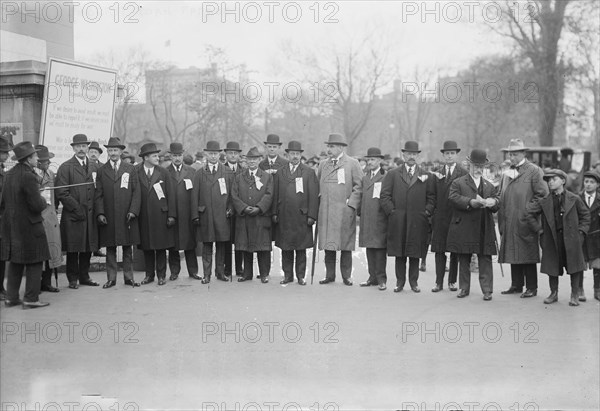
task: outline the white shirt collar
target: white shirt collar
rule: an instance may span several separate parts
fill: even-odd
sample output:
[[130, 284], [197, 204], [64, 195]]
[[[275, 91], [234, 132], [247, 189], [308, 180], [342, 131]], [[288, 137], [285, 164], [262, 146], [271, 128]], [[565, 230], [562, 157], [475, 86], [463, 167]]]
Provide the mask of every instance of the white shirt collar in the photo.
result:
[[481, 183], [481, 177], [475, 178], [474, 176], [470, 175], [477, 188], [479, 188], [479, 187]]
[[228, 163], [228, 164], [230, 168], [230, 169], [235, 170], [236, 170], [237, 166], [237, 163]]
[[587, 191], [585, 194], [586, 198], [586, 202], [588, 198], [591, 198], [592, 202], [593, 203], [595, 199], [596, 195], [596, 192], [591, 193], [593, 194], [588, 194]]
[[341, 152], [336, 158], [333, 159], [339, 161], [343, 155], [344, 153], [345, 152]]
[[525, 158], [521, 160], [516, 166], [517, 167], [519, 167], [523, 165], [526, 159]]
[[87, 158], [86, 156], [83, 160], [78, 157], [76, 157], [80, 164], [80, 165], [85, 166]]
[[405, 165], [406, 169], [409, 173], [412, 167], [413, 171], [416, 169], [416, 164], [412, 166], [409, 166], [406, 162]]
[[155, 168], [154, 166], [148, 167], [145, 165], [144, 164], [144, 169], [146, 174], [148, 174], [148, 171], [153, 172], [154, 168]]
[[109, 160], [111, 164], [109, 165], [114, 168], [116, 164], [116, 166], [117, 170], [120, 166], [121, 161], [119, 158], [116, 163], [111, 160]]
[[371, 175], [373, 175], [379, 173], [381, 169], [381, 167], [379, 167], [375, 170], [371, 171]]
[[272, 158], [268, 156], [267, 156], [269, 164], [272, 164], [276, 162], [278, 156], [276, 156]]

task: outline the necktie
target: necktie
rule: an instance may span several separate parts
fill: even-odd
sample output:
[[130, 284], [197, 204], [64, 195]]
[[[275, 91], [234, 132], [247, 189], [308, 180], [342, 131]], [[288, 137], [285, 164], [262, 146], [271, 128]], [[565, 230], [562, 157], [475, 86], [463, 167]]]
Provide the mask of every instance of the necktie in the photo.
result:
[[291, 168], [291, 173], [294, 174], [296, 170], [296, 166], [294, 165], [292, 165]]
[[84, 160], [82, 164], [86, 174], [88, 173], [88, 165], [86, 161]]
[[216, 170], [214, 169], [217, 168], [213, 165], [211, 165], [211, 174], [215, 174]]
[[335, 159], [331, 161], [333, 161], [333, 166], [336, 167], [337, 165], [337, 161], [339, 160]]
[[414, 171], [413, 167], [409, 167], [409, 174], [412, 179], [414, 172]]
[[451, 167], [450, 166], [446, 166], [446, 179], [450, 179], [451, 172], [450, 171]]
[[372, 171], [371, 174], [371, 179], [373, 180], [374, 179], [376, 174], [375, 175], [375, 171]]
[[592, 204], [592, 196], [590, 195], [587, 196], [588, 203], [588, 207], [591, 208]]
[[148, 181], [150, 181], [151, 180], [152, 172], [150, 169], [148, 169], [147, 174]]
[[113, 162], [113, 166], [114, 176], [116, 177], [118, 172], [117, 163], [115, 162]]

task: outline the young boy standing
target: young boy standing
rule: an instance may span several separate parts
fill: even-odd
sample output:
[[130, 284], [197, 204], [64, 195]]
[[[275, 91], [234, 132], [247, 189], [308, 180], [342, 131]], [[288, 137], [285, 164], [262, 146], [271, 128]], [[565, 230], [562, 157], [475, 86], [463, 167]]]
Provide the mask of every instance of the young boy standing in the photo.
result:
[[[589, 210], [591, 219], [589, 230], [584, 243], [583, 250], [587, 268], [593, 269], [594, 293], [594, 298], [600, 301], [600, 197], [598, 191], [600, 184], [600, 173], [596, 171], [589, 171], [584, 174], [584, 191], [581, 195], [581, 198]], [[579, 291], [579, 301], [587, 301], [583, 289], [583, 274], [582, 276]]]

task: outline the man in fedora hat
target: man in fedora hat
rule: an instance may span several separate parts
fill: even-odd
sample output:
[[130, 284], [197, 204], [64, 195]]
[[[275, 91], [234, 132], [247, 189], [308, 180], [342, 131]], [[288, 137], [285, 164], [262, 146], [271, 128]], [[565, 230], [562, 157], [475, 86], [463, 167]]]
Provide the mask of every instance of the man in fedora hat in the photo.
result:
[[[233, 257], [235, 261], [235, 270], [236, 276], [243, 276], [243, 252], [238, 250], [232, 251], [233, 244], [235, 243], [235, 223], [236, 219], [235, 214], [230, 217], [231, 234], [230, 237], [230, 241], [226, 242], [225, 247], [225, 276], [231, 277], [233, 273], [232, 258]], [[232, 182], [238, 174], [242, 174], [243, 170], [240, 163], [240, 157], [241, 149], [239, 143], [234, 141], [229, 141], [226, 145], [225, 149], [226, 161], [224, 165], [226, 169], [230, 170], [233, 174]]]
[[[5, 163], [9, 157], [9, 151], [13, 149], [11, 148], [8, 140], [4, 138], [4, 134], [0, 139], [0, 199], [2, 196], [2, 191], [4, 182], [5, 174]], [[0, 301], [6, 299], [6, 291], [4, 286], [5, 270], [5, 261], [0, 259]], [[0, 225], [2, 220], [3, 210], [4, 209], [0, 208]], [[0, 231], [0, 247], [2, 243], [2, 237]]]
[[68, 186], [56, 190], [56, 196], [63, 205], [60, 226], [61, 230], [62, 248], [67, 254], [66, 269], [70, 289], [77, 289], [80, 285], [97, 286], [100, 285], [89, 277], [90, 259], [93, 251], [98, 250], [98, 236], [96, 219], [94, 215], [94, 204], [96, 183], [99, 166], [88, 159], [87, 153], [90, 142], [85, 134], [78, 134], [73, 137], [71, 145], [75, 153], [73, 157], [59, 166], [55, 182], [55, 186]]
[[253, 279], [253, 253], [257, 252], [257, 256], [261, 283], [268, 283], [268, 278], [271, 266], [271, 252], [272, 248], [271, 233], [271, 210], [273, 191], [273, 178], [271, 174], [260, 169], [258, 165], [261, 155], [256, 147], [251, 147], [246, 156], [248, 167], [243, 173], [235, 176], [232, 191], [232, 200], [236, 215], [235, 249], [244, 252], [244, 273], [243, 277], [238, 278], [238, 282], [248, 281]]
[[197, 227], [196, 233], [198, 241], [203, 243], [202, 259], [203, 265], [203, 276], [202, 283], [206, 284], [210, 282], [212, 274], [213, 252], [213, 242], [215, 246], [215, 263], [214, 270], [216, 278], [223, 281], [229, 281], [231, 277], [225, 273], [225, 248], [231, 237], [230, 219], [233, 214], [233, 207], [231, 201], [231, 193], [234, 174], [219, 162], [219, 156], [221, 152], [220, 144], [216, 141], [208, 141], [204, 150], [207, 161], [207, 166], [197, 171], [194, 180], [194, 189], [191, 197], [192, 205], [191, 216], [192, 220]]
[[449, 194], [449, 200], [452, 206], [452, 216], [446, 244], [447, 250], [458, 256], [460, 271], [458, 298], [464, 298], [470, 294], [470, 283], [471, 277], [470, 266], [472, 254], [476, 254], [478, 258], [479, 270], [479, 279], [484, 301], [492, 300], [493, 280], [492, 255], [497, 255], [495, 227], [493, 213], [497, 211], [499, 202], [497, 188], [483, 177], [483, 172], [488, 161], [486, 151], [479, 149], [473, 149], [467, 160], [469, 164], [469, 174], [458, 178], [452, 182]]
[[320, 250], [325, 250], [326, 277], [318, 283], [327, 284], [335, 281], [336, 273], [336, 251], [340, 250], [340, 269], [344, 284], [350, 286], [354, 283], [351, 279], [352, 271], [352, 252], [355, 248], [356, 236], [356, 219], [361, 200], [363, 173], [357, 160], [347, 155], [344, 151], [347, 144], [345, 136], [335, 133], [330, 135], [326, 143], [328, 160], [321, 162], [317, 174], [320, 186], [320, 200], [318, 224], [318, 244]]
[[274, 134], [269, 134], [264, 144], [267, 151], [267, 158], [260, 162], [259, 168], [271, 174], [275, 174], [283, 167], [288, 165], [289, 161], [277, 154], [282, 144], [278, 135]]
[[[436, 280], [436, 284], [431, 292], [438, 292], [442, 290], [446, 268], [447, 257], [446, 254], [447, 247], [446, 241], [447, 237], [453, 210], [448, 198], [449, 191], [452, 182], [469, 173], [456, 162], [458, 154], [461, 150], [456, 142], [451, 140], [444, 142], [441, 151], [444, 160], [444, 164], [438, 167], [434, 168], [431, 174], [435, 176], [434, 185], [436, 200], [435, 210], [432, 219], [432, 230], [431, 251], [435, 253]], [[451, 291], [457, 291], [456, 285], [458, 272], [458, 256], [450, 252], [448, 287]]]
[[381, 291], [386, 290], [386, 284], [387, 280], [386, 269], [387, 258], [386, 251], [387, 217], [380, 205], [380, 198], [382, 183], [386, 172], [381, 166], [384, 157], [379, 148], [369, 148], [365, 157], [367, 173], [362, 180], [362, 197], [360, 213], [359, 247], [365, 247], [369, 274], [367, 281], [360, 283], [360, 287], [373, 286], [378, 286]]
[[137, 174], [141, 188], [141, 203], [139, 220], [140, 232], [140, 243], [139, 247], [144, 253], [145, 270], [146, 274], [141, 284], [148, 284], [154, 282], [155, 274], [158, 278], [158, 286], [166, 284], [166, 274], [167, 262], [166, 251], [175, 246], [175, 229], [177, 213], [175, 197], [176, 193], [169, 172], [165, 169], [159, 166], [159, 150], [154, 143], [147, 143], [141, 147], [139, 155], [144, 161], [137, 166]]
[[[16, 144], [13, 150], [18, 163], [7, 173], [0, 202], [0, 208], [4, 209], [1, 230], [3, 239], [0, 249], [0, 260], [9, 262], [7, 277], [7, 294], [5, 306], [13, 306], [21, 304], [24, 309], [43, 307], [50, 304], [39, 301], [41, 282], [42, 266], [43, 262], [50, 259], [50, 254], [43, 224], [42, 212], [46, 209], [47, 204], [45, 199], [40, 195], [38, 178], [33, 169], [37, 163], [37, 152], [31, 142], [26, 141]], [[25, 293], [22, 302], [19, 297], [19, 290], [24, 271], [26, 276]]]
[[183, 164], [183, 159], [184, 149], [181, 143], [174, 142], [170, 144], [169, 152], [173, 163], [166, 168], [172, 179], [172, 184], [175, 189], [175, 196], [177, 223], [174, 228], [175, 232], [175, 246], [169, 250], [168, 256], [168, 260], [170, 272], [170, 280], [176, 280], [181, 270], [181, 260], [179, 251], [183, 250], [189, 277], [195, 279], [199, 280], [198, 271], [198, 262], [195, 250], [196, 246], [195, 230], [192, 221], [192, 212], [191, 208], [192, 198], [193, 182], [196, 171], [190, 166]]
[[435, 192], [433, 179], [428, 172], [421, 168], [417, 162], [420, 151], [418, 143], [414, 141], [407, 141], [403, 149], [404, 164], [387, 173], [383, 181], [381, 195], [381, 205], [388, 218], [387, 243], [387, 254], [396, 257], [395, 268], [397, 282], [394, 292], [401, 292], [406, 282], [406, 259], [409, 258], [409, 283], [413, 292], [421, 292], [418, 286], [419, 268], [419, 260], [427, 248], [427, 240], [429, 229], [429, 220], [435, 208]]
[[204, 157], [204, 155], [202, 151], [198, 151], [195, 155], [195, 160], [193, 164], [190, 166], [196, 170], [198, 170], [205, 166], [206, 161]]
[[[499, 228], [501, 239], [498, 262], [511, 264], [511, 287], [501, 294], [521, 294], [521, 298], [537, 296], [537, 264], [540, 260], [538, 235], [526, 223], [527, 212], [526, 207], [529, 203], [538, 202], [548, 195], [548, 186], [543, 180], [543, 170], [527, 160], [526, 153], [528, 149], [520, 139], [513, 139], [502, 151], [507, 152], [511, 163], [510, 169], [503, 175], [500, 184], [500, 208], [498, 216]], [[527, 289], [522, 293], [524, 285]]]
[[122, 160], [129, 164], [135, 165], [135, 156], [127, 151], [123, 151], [121, 155], [121, 160]]
[[106, 265], [107, 271], [107, 281], [102, 287], [106, 289], [116, 285], [118, 267], [117, 262], [117, 247], [121, 246], [123, 257], [123, 265], [124, 283], [133, 287], [141, 285], [134, 281], [133, 268], [133, 246], [140, 244], [140, 238], [138, 220], [140, 214], [141, 198], [140, 186], [135, 168], [132, 164], [123, 161], [121, 157], [125, 148], [118, 137], [111, 137], [106, 145], [109, 160], [98, 170], [96, 194], [96, 218], [99, 224], [99, 245], [107, 249]]
[[565, 172], [559, 169], [552, 169], [545, 172], [544, 177], [550, 190], [550, 195], [537, 202], [530, 202], [527, 206], [527, 221], [532, 231], [541, 236], [540, 241], [542, 249], [541, 267], [540, 271], [548, 275], [551, 294], [544, 300], [544, 304], [551, 304], [558, 301], [558, 293], [559, 277], [563, 275], [564, 270], [570, 275], [571, 291], [570, 306], [579, 306], [579, 285], [585, 269], [585, 258], [583, 250], [584, 241], [590, 225], [590, 213], [583, 200], [577, 195], [568, 191], [564, 187], [568, 178]]
[[[42, 213], [43, 223], [49, 247], [51, 258], [43, 263], [41, 291], [52, 292], [60, 292], [57, 287], [52, 286], [52, 273], [57, 274], [57, 269], [63, 263], [60, 228], [57, 213], [58, 202], [56, 201], [54, 190], [42, 190], [42, 195], [47, 203], [47, 207]], [[38, 158], [37, 165], [34, 170], [38, 176], [41, 188], [54, 187], [55, 176], [54, 172], [49, 169], [50, 161], [54, 156], [45, 145], [36, 145], [35, 147], [38, 152]]]
[[[597, 191], [600, 186], [600, 172], [591, 170], [584, 173], [584, 190], [581, 194], [582, 199], [588, 208], [591, 217], [590, 226], [584, 244], [584, 254], [587, 268], [593, 269], [593, 278], [594, 298], [600, 301], [600, 193]], [[582, 274], [579, 290], [579, 301], [586, 301], [583, 289], [583, 276]]]
[[100, 167], [104, 164], [99, 161], [99, 157], [102, 155], [103, 151], [97, 141], [92, 141], [88, 148], [88, 155], [90, 162], [98, 164], [99, 168]]
[[318, 216], [319, 200], [319, 186], [315, 172], [307, 166], [300, 162], [303, 150], [300, 141], [290, 141], [286, 150], [289, 156], [290, 162], [288, 167], [284, 167], [279, 171], [274, 183], [273, 211], [272, 220], [275, 226], [275, 245], [282, 250], [282, 267], [284, 274], [284, 279], [279, 283], [286, 284], [294, 281], [294, 251], [296, 256], [296, 277], [300, 285], [306, 285], [305, 277], [306, 269], [306, 249], [313, 246], [313, 233], [312, 228]]

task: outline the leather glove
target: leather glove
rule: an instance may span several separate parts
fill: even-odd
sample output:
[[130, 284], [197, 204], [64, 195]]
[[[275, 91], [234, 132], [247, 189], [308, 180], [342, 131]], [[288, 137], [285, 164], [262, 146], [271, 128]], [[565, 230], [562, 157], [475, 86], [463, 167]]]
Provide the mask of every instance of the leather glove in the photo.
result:
[[275, 224], [277, 224], [279, 220], [277, 215], [272, 215], [272, 222]]
[[98, 215], [97, 220], [100, 225], [104, 226], [108, 224], [106, 217], [103, 215]]
[[171, 217], [168, 217], [167, 220], [167, 227], [170, 228], [174, 226], [175, 224], [175, 220], [176, 222], [175, 218]]
[[260, 212], [260, 208], [256, 207], [251, 207], [252, 209], [251, 213], [250, 211], [250, 216], [257, 216]]
[[195, 226], [199, 226], [200, 224], [200, 219], [198, 218], [194, 218], [192, 221], [192, 222]]
[[134, 213], [127, 213], [127, 218], [126, 216], [127, 222], [129, 222], [137, 217], [136, 216]]
[[315, 223], [316, 222], [314, 218], [308, 217], [307, 222], [308, 226], [313, 226]]

